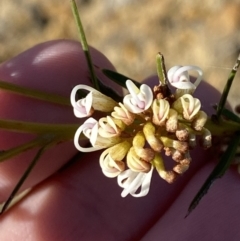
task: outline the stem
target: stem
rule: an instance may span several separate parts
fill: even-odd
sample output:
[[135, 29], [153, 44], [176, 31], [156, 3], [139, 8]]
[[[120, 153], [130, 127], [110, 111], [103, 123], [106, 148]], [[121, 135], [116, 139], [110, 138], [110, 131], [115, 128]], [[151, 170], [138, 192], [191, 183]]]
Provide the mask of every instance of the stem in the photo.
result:
[[50, 134], [55, 134], [60, 136], [66, 139], [72, 139], [76, 131], [79, 126], [79, 124], [48, 124], [38, 123], [26, 122], [10, 120], [4, 120], [0, 119], [0, 129], [4, 129], [12, 131], [28, 133], [43, 134], [45, 133]]
[[218, 136], [222, 136], [229, 135], [235, 133], [235, 132], [240, 130], [240, 124], [235, 122], [229, 121], [220, 120], [217, 124], [209, 118], [206, 123], [204, 127], [208, 129], [212, 134], [213, 135]]
[[41, 100], [54, 103], [55, 104], [57, 104], [71, 106], [69, 98], [64, 97], [59, 95], [47, 93], [32, 89], [20, 86], [10, 83], [5, 82], [0, 80], [0, 88], [11, 92], [19, 94], [25, 96]]
[[[222, 136], [234, 134], [235, 132], [240, 131], [240, 124], [235, 122], [229, 121], [221, 120], [217, 123], [210, 118], [209, 117], [205, 125], [203, 126], [206, 128], [210, 131], [212, 135], [217, 136]], [[183, 124], [189, 126], [190, 126], [190, 123], [185, 121], [182, 119], [178, 121]], [[194, 133], [198, 136], [200, 132], [195, 131]]]
[[157, 72], [159, 80], [162, 86], [167, 85], [167, 74], [165, 65], [164, 56], [159, 52], [156, 57], [157, 68]]
[[87, 62], [92, 81], [94, 88], [100, 91], [100, 88], [95, 74], [92, 62], [91, 57], [88, 46], [86, 38], [83, 27], [81, 21], [78, 11], [78, 9], [75, 0], [71, 0], [71, 4], [72, 10], [74, 16], [75, 22], [76, 22], [80, 38], [80, 40]]

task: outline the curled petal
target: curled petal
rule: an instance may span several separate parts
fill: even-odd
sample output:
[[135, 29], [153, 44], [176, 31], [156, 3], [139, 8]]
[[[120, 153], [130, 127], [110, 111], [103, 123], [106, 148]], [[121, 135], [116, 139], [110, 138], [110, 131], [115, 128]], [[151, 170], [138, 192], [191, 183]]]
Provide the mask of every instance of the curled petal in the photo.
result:
[[131, 147], [127, 155], [127, 164], [130, 169], [136, 172], [148, 172], [150, 169], [151, 165], [150, 163], [143, 160], [136, 154], [134, 147]]
[[165, 124], [165, 121], [169, 113], [170, 106], [168, 101], [167, 101], [163, 99], [155, 99], [153, 102], [152, 106], [153, 114], [153, 123], [160, 126]]
[[117, 126], [112, 117], [108, 116], [107, 117], [101, 118], [99, 121], [100, 128], [99, 129], [99, 135], [106, 138], [118, 136], [121, 134], [121, 129]]
[[109, 149], [107, 149], [101, 154], [100, 159], [100, 165], [105, 176], [112, 178], [118, 176], [125, 168], [125, 163], [121, 161], [117, 161], [113, 159], [109, 153]]
[[205, 112], [200, 110], [196, 116], [195, 117], [192, 123], [192, 126], [195, 130], [200, 131], [201, 131], [204, 126], [206, 122], [208, 117], [206, 113]]
[[134, 121], [135, 117], [135, 115], [127, 110], [125, 106], [121, 103], [119, 103], [120, 108], [119, 106], [118, 108], [118, 106], [114, 107], [114, 112], [111, 113], [111, 114], [113, 117], [122, 121], [127, 125], [129, 125]]
[[102, 153], [100, 157], [100, 165], [104, 174], [108, 177], [115, 177], [123, 171], [125, 170], [125, 163], [123, 162], [122, 161], [126, 155], [129, 149], [131, 144], [129, 142], [125, 141], [124, 141], [109, 148]]
[[75, 90], [73, 90], [71, 94], [71, 103], [73, 107], [75, 116], [79, 118], [87, 117], [88, 116], [92, 115], [93, 111], [94, 111], [92, 107], [92, 92], [91, 92], [84, 98], [77, 101], [75, 101]]
[[130, 112], [135, 113], [140, 113], [146, 110], [151, 106], [153, 99], [153, 94], [151, 88], [145, 84], [142, 84], [139, 90], [136, 85], [130, 80], [126, 80], [126, 85], [130, 93], [124, 97], [123, 102], [125, 106]]
[[[74, 138], [74, 142], [75, 146], [79, 151], [84, 152], [90, 152], [102, 149], [103, 147], [96, 147], [94, 146], [96, 142], [98, 134], [98, 122], [93, 118], [89, 118], [79, 127], [75, 134]], [[87, 137], [88, 137], [93, 147], [86, 148], [79, 145], [79, 138], [82, 133]]]
[[[104, 112], [111, 112], [113, 109], [117, 104], [113, 99], [105, 95], [93, 88], [89, 86], [85, 85], [78, 85], [73, 88], [70, 98], [71, 103], [74, 108], [74, 114], [76, 111], [78, 115], [82, 115], [90, 109], [91, 111], [91, 107], [95, 110], [96, 110]], [[84, 99], [76, 101], [76, 95], [78, 90], [86, 90], [90, 92]], [[88, 116], [89, 114], [88, 112], [84, 117]], [[81, 114], [78, 113], [79, 111]]]
[[[174, 66], [168, 71], [167, 76], [168, 74], [168, 79], [171, 85], [178, 89], [196, 89], [197, 85], [198, 86], [202, 79], [203, 73], [201, 69], [199, 67], [195, 66]], [[198, 76], [195, 82], [193, 83], [190, 82], [190, 80], [188, 72], [189, 70], [193, 70], [197, 72], [198, 74]]]
[[184, 94], [180, 99], [182, 104], [183, 110], [183, 117], [188, 120], [192, 120], [194, 116], [198, 113], [201, 107], [201, 103], [199, 99], [195, 98], [193, 98], [193, 96], [189, 94]]
[[[153, 166], [151, 166], [151, 168], [149, 172], [147, 173], [141, 173], [135, 172], [130, 169], [124, 171], [118, 175], [118, 185], [124, 189], [121, 194], [122, 197], [126, 197], [129, 194], [135, 197], [142, 197], [147, 195], [149, 191], [152, 174], [153, 170]], [[141, 189], [139, 193], [136, 193], [139, 188], [141, 188]]]

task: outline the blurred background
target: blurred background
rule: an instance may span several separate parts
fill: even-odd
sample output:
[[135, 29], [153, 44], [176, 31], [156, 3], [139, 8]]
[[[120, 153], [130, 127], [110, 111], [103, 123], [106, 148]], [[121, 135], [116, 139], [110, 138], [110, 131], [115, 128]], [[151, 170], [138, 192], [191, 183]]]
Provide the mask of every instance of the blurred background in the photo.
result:
[[[204, 79], [221, 91], [240, 50], [240, 0], [200, 0], [160, 0], [77, 0], [77, 2], [89, 44], [103, 52], [111, 61], [119, 72], [136, 80], [140, 81], [148, 76], [156, 73], [155, 55], [160, 51], [164, 54], [168, 69], [175, 65], [196, 65], [202, 68], [204, 72]], [[78, 40], [78, 35], [72, 14], [69, 1], [50, 0], [46, 1], [34, 0], [0, 0], [0, 61], [2, 62], [41, 42], [61, 38]], [[230, 101], [233, 106], [239, 103], [240, 81], [240, 73], [238, 73], [231, 92]]]

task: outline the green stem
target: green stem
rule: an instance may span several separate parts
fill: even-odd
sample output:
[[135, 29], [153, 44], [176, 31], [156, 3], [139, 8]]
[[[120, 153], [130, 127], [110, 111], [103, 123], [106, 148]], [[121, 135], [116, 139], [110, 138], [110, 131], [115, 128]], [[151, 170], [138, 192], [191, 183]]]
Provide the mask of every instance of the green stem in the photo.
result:
[[59, 135], [60, 136], [64, 139], [72, 139], [76, 131], [79, 126], [79, 124], [50, 124], [36, 123], [19, 121], [9, 120], [4, 120], [0, 119], [0, 129], [4, 129], [12, 131], [29, 133], [42, 134], [46, 133]]
[[212, 135], [217, 136], [221, 136], [230, 135], [236, 132], [236, 131], [240, 131], [240, 124], [235, 122], [229, 121], [220, 120], [218, 121], [220, 122], [216, 123], [209, 118], [206, 123], [204, 127], [208, 129], [212, 134]]
[[69, 98], [64, 97], [59, 95], [47, 93], [32, 89], [20, 86], [10, 83], [5, 82], [0, 80], [0, 88], [11, 92], [19, 94], [25, 96], [41, 100], [53, 103], [67, 106], [71, 106]]
[[76, 22], [80, 38], [80, 40], [87, 62], [91, 77], [92, 83], [95, 89], [99, 90], [100, 92], [100, 88], [95, 74], [92, 62], [90, 53], [83, 27], [81, 21], [76, 3], [74, 0], [72, 0], [71, 3], [72, 11], [74, 16], [75, 22]]
[[167, 74], [164, 60], [164, 56], [159, 52], [156, 57], [157, 68], [157, 72], [160, 83], [164, 86], [165, 85], [167, 85]]

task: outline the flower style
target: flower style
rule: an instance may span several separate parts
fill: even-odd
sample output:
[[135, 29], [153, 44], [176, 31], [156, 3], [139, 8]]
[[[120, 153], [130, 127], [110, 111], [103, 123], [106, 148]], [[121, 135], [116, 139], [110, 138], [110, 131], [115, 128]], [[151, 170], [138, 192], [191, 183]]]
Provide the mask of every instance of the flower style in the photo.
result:
[[141, 113], [144, 111], [145, 111], [151, 106], [153, 98], [153, 94], [151, 88], [145, 84], [142, 84], [139, 90], [136, 85], [130, 80], [126, 80], [126, 85], [130, 93], [124, 97], [123, 102], [125, 106], [130, 112], [135, 113]]
[[[74, 139], [74, 143], [77, 149], [83, 152], [88, 152], [105, 149], [102, 153], [99, 161], [103, 174], [107, 177], [112, 178], [117, 177], [119, 186], [123, 188], [121, 196], [125, 197], [129, 194], [135, 197], [141, 197], [146, 195], [149, 191], [152, 174], [154, 169], [158, 172], [160, 177], [168, 183], [172, 183], [189, 168], [191, 161], [190, 152], [190, 148], [194, 148], [196, 144], [196, 135], [201, 135], [202, 147], [207, 148], [211, 145], [211, 133], [204, 126], [207, 120], [207, 116], [205, 112], [201, 111], [201, 105], [200, 101], [192, 96], [194, 90], [200, 82], [202, 76], [202, 72], [198, 67], [192, 66], [176, 66], [168, 71], [168, 78], [172, 85], [178, 88], [175, 95], [171, 95], [158, 85], [152, 89], [144, 83], [139, 88], [130, 80], [126, 80], [126, 85], [130, 93], [123, 98], [123, 103], [117, 103], [113, 100], [90, 87], [83, 85], [79, 85], [74, 88], [71, 94], [71, 102], [73, 106], [76, 117], [84, 117], [92, 115], [94, 110], [98, 110], [104, 112], [110, 112], [106, 116], [96, 120], [90, 117], [77, 129]], [[172, 170], [166, 170], [163, 155], [172, 157], [174, 164]], [[77, 91], [83, 89], [91, 92], [84, 98], [76, 101], [75, 98]], [[191, 83], [188, 74], [188, 70], [193, 70], [197, 71], [199, 75], [195, 83]], [[91, 147], [82, 147], [79, 141], [83, 133], [90, 141]]]

